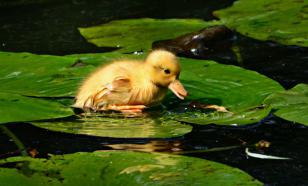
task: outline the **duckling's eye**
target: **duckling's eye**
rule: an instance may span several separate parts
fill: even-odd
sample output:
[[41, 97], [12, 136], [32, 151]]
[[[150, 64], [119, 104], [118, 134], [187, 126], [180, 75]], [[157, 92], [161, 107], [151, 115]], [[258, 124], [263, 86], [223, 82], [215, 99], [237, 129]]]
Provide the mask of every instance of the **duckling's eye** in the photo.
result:
[[166, 74], [170, 74], [171, 73], [169, 69], [165, 69], [164, 72]]

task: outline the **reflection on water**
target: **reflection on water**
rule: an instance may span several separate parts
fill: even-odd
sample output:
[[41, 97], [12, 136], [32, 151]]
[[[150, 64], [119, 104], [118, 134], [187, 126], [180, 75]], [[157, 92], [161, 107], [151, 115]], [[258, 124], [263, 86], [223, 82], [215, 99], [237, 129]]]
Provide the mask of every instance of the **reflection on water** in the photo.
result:
[[168, 117], [162, 116], [158, 117], [157, 115], [153, 116], [146, 115], [142, 117], [131, 117], [127, 118], [120, 113], [105, 114], [103, 113], [88, 114], [77, 119], [72, 118], [65, 120], [52, 121], [40, 122], [33, 122], [33, 125], [53, 131], [66, 132], [64, 133], [80, 134], [87, 135], [104, 137], [125, 138], [157, 138], [176, 137], [181, 136], [191, 131], [192, 127], [170, 119]]
[[181, 141], [179, 140], [166, 141], [158, 140], [151, 140], [151, 141], [141, 144], [129, 144], [125, 143], [121, 144], [112, 144], [106, 145], [104, 146], [110, 147], [115, 150], [130, 150], [134, 151], [153, 152], [162, 152], [169, 153], [182, 151], [183, 145]]

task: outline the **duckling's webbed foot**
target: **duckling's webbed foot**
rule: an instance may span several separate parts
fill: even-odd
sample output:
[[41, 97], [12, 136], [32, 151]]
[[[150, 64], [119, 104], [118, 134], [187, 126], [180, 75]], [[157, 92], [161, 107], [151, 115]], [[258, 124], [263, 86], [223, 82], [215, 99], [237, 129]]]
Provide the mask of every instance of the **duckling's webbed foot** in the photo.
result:
[[226, 112], [230, 113], [230, 111], [228, 111], [225, 107], [216, 105], [208, 105], [203, 108], [212, 109], [213, 109], [219, 112], [225, 112], [228, 113]]
[[120, 111], [125, 114], [128, 114], [133, 113], [131, 114], [138, 113], [142, 113], [143, 109], [147, 108], [146, 107], [145, 105], [109, 105], [108, 104], [107, 109], [110, 110]]

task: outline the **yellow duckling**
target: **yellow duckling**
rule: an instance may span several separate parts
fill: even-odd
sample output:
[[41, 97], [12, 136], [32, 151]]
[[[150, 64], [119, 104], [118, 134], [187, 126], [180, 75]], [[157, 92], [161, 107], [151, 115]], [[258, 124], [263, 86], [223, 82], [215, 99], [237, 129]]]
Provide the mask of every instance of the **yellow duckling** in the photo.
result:
[[167, 93], [168, 87], [179, 99], [184, 99], [188, 94], [178, 79], [181, 71], [179, 63], [175, 55], [165, 50], [154, 50], [149, 54], [144, 62], [133, 60], [121, 60], [102, 66], [87, 78], [80, 87], [76, 97], [75, 107], [85, 109], [90, 109], [95, 111], [114, 110], [125, 112], [137, 113], [142, 112], [143, 109], [160, 103]]

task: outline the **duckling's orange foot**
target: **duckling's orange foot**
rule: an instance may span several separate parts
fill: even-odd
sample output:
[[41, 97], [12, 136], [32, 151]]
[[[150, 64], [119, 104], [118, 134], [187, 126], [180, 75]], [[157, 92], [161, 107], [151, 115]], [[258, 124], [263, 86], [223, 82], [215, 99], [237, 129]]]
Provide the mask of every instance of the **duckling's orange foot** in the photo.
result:
[[108, 105], [108, 108], [106, 109], [111, 110], [120, 111], [125, 114], [137, 114], [142, 113], [143, 109], [147, 108], [146, 107], [145, 105]]
[[219, 112], [224, 112], [233, 113], [229, 111], [225, 108], [226, 107], [215, 105], [208, 105], [204, 107], [208, 109], [213, 109]]

